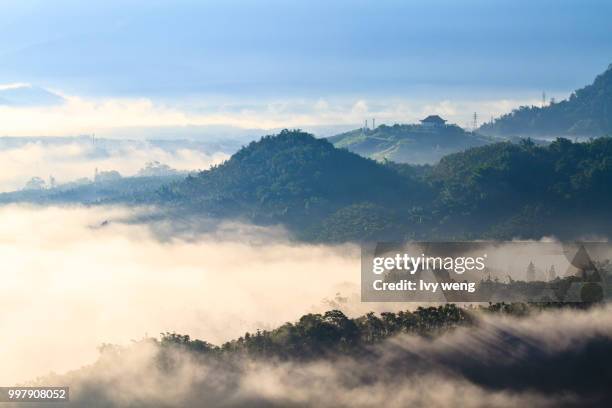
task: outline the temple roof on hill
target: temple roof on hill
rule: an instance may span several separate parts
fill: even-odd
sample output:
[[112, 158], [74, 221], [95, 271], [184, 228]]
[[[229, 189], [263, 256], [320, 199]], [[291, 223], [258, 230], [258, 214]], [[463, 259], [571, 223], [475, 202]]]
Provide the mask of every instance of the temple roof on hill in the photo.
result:
[[425, 118], [426, 119], [421, 120], [422, 123], [428, 123], [443, 124], [447, 121], [438, 116], [439, 115], [430, 115]]

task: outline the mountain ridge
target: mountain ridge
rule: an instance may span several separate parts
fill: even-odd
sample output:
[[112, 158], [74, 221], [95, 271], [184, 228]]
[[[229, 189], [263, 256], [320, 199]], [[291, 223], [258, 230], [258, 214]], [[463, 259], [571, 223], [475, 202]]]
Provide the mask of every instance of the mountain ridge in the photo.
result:
[[532, 239], [554, 236], [560, 239], [581, 239], [587, 237], [612, 237], [612, 222], [609, 218], [612, 196], [609, 186], [612, 175], [612, 138], [601, 138], [576, 143], [562, 137], [547, 145], [539, 145], [526, 138], [518, 143], [504, 142], [490, 144], [445, 156], [437, 164], [420, 166], [390, 162], [378, 162], [335, 147], [328, 141], [298, 130], [286, 130], [245, 146], [223, 163], [210, 169], [165, 183], [161, 178], [133, 178], [71, 189], [51, 189], [40, 193], [22, 192], [2, 194], [2, 202], [70, 203], [154, 206], [160, 210], [157, 218], [181, 221], [184, 228], [195, 228], [198, 221], [238, 220], [259, 225], [283, 225], [296, 240], [315, 242], [341, 242], [423, 240]]
[[[527, 139], [519, 143], [501, 142], [471, 149], [446, 156], [435, 166], [417, 166], [389, 162], [380, 163], [334, 147], [331, 143], [300, 131], [284, 131], [278, 135], [265, 137], [242, 149], [224, 164], [159, 190], [160, 203], [172, 202], [194, 211], [203, 211], [211, 216], [242, 217], [251, 222], [267, 224], [282, 223], [305, 240], [340, 241], [395, 239], [489, 239], [536, 238], [552, 235], [567, 238], [588, 234], [610, 235], [612, 228], [606, 214], [612, 200], [607, 181], [612, 180], [612, 138], [602, 138], [580, 144], [561, 138], [547, 146], [538, 145]], [[572, 214], [576, 225], [562, 221]]]
[[395, 124], [391, 126], [381, 125], [374, 129], [357, 129], [327, 138], [337, 147], [346, 148], [365, 157], [373, 158], [380, 161], [387, 160], [403, 163], [420, 164], [431, 164], [436, 162], [445, 155], [494, 142], [495, 140], [472, 132], [468, 132], [458, 126], [450, 124], [430, 127], [414, 124]]
[[160, 200], [187, 204], [189, 208], [204, 209], [213, 216], [246, 216], [250, 220], [263, 223], [283, 222], [297, 228], [307, 228], [345, 207], [360, 203], [367, 203], [392, 208], [397, 207], [401, 199], [410, 196], [414, 189], [419, 193], [412, 198], [421, 201], [426, 188], [417, 187], [421, 182], [401, 175], [393, 169], [344, 149], [337, 149], [328, 141], [298, 130], [294, 131], [284, 130], [277, 135], [265, 137], [244, 147], [222, 164], [188, 178], [184, 181], [164, 188], [160, 192]]
[[490, 136], [554, 137], [563, 136], [574, 136], [597, 137], [612, 134], [612, 63], [606, 70], [595, 78], [593, 83], [573, 92], [568, 99], [558, 102], [552, 102], [546, 106], [541, 107], [531, 106], [522, 106], [496, 119], [491, 123], [485, 123], [477, 130], [483, 134]]

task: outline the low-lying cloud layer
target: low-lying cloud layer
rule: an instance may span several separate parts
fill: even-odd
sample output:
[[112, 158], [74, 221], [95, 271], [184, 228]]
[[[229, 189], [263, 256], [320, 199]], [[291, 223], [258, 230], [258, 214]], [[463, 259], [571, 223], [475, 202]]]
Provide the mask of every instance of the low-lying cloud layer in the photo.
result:
[[9, 191], [21, 189], [30, 178], [37, 177], [47, 180], [52, 177], [59, 183], [71, 182], [81, 178], [93, 178], [96, 169], [103, 171], [115, 170], [125, 176], [134, 175], [149, 162], [157, 161], [178, 170], [190, 171], [207, 169], [213, 164], [217, 164], [229, 157], [228, 152], [206, 150], [204, 146], [187, 142], [159, 142], [110, 140], [99, 140], [94, 143], [90, 137], [78, 137], [80, 138], [38, 139], [29, 139], [7, 138], [0, 139], [0, 161], [3, 165], [3, 171], [0, 175], [0, 191]]
[[[333, 299], [337, 292], [348, 294], [359, 292], [359, 250], [351, 245], [334, 247], [293, 244], [287, 241], [282, 229], [267, 229], [223, 223], [214, 233], [191, 236], [188, 241], [167, 236], [161, 241], [158, 234], [169, 229], [113, 222], [134, 215], [134, 211], [120, 208], [50, 208], [7, 206], [0, 208], [0, 258], [3, 262], [3, 278], [0, 287], [0, 332], [6, 333], [0, 349], [0, 384], [9, 384], [30, 379], [52, 371], [63, 372], [93, 361], [97, 354], [96, 348], [103, 343], [125, 344], [131, 340], [168, 331], [177, 331], [218, 343], [260, 328], [270, 328], [312, 311], [321, 311], [329, 307], [323, 300]], [[100, 226], [106, 219], [111, 221], [107, 226]]]
[[96, 364], [63, 376], [47, 377], [42, 382], [71, 386], [71, 406], [140, 407], [178, 406], [183, 407], [384, 407], [516, 407], [603, 406], [610, 401], [609, 382], [612, 378], [612, 358], [609, 351], [612, 346], [612, 308], [602, 307], [586, 311], [549, 311], [522, 318], [502, 317], [498, 315], [480, 317], [476, 327], [460, 328], [432, 339], [400, 334], [355, 357], [341, 357], [305, 362], [286, 361], [282, 362], [264, 361], [241, 357], [221, 361], [172, 349], [163, 351], [152, 342], [142, 342], [122, 351], [105, 353]]
[[386, 406], [390, 407], [421, 406], [511, 407], [516, 406], [576, 406], [602, 403], [611, 377], [612, 311], [609, 306], [585, 311], [553, 311], [518, 319], [494, 315], [481, 317], [476, 326], [458, 329], [431, 340], [408, 335], [395, 336], [358, 356], [303, 362], [270, 362], [241, 357], [221, 361], [171, 349], [172, 368], [159, 365], [160, 348], [150, 341], [140, 341], [120, 352], [106, 352], [98, 359], [97, 347], [104, 343], [129, 345], [131, 341], [173, 330], [217, 344], [259, 329], [273, 328], [309, 312], [318, 312], [340, 306], [349, 315], [408, 307], [400, 305], [323, 301], [334, 298], [338, 292], [351, 295], [359, 292], [359, 254], [357, 246], [319, 246], [290, 243], [282, 228], [263, 228], [234, 223], [219, 224], [214, 231], [190, 235], [188, 240], [173, 235], [173, 228], [158, 221], [156, 226], [120, 222], [144, 211], [121, 208], [75, 208], [7, 206], [0, 208], [0, 255], [5, 265], [0, 293], [0, 329], [5, 335], [0, 352], [0, 384], [27, 382], [40, 376], [37, 384], [71, 386], [71, 406], [140, 407], [175, 406], [253, 406]]
[[[472, 127], [472, 114], [477, 111], [481, 123], [523, 105], [538, 105], [541, 101], [538, 97], [512, 94], [499, 98], [497, 94], [468, 99], [464, 95], [458, 96], [448, 95], [449, 91], [445, 89], [442, 96], [432, 97], [427, 89], [411, 93], [411, 97], [381, 96], [361, 97], [357, 96], [278, 98], [245, 96], [240, 98], [202, 95], [181, 102], [155, 99], [143, 97], [101, 99], [67, 94], [57, 90], [52, 91], [29, 84], [5, 84], [0, 84], [0, 120], [3, 135], [18, 136], [61, 136], [93, 133], [112, 134], [117, 129], [148, 127], [152, 132], [156, 128], [199, 126], [231, 126], [243, 129], [315, 128], [325, 126], [349, 125], [354, 128], [362, 125], [365, 119], [376, 118], [377, 124], [414, 123], [430, 114], [437, 114], [461, 126]], [[558, 100], [567, 95], [559, 93]]]

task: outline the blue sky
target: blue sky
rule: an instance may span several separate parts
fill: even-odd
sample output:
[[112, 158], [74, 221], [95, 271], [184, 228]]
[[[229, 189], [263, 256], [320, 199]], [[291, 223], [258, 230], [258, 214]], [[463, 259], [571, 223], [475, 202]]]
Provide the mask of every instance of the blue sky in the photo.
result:
[[[490, 1], [318, 1], [122, 1], [108, 0], [103, 2], [7, 0], [0, 3], [0, 83], [14, 91], [18, 84], [27, 85], [34, 100], [59, 101], [48, 95], [39, 96], [31, 89], [54, 93], [80, 103], [149, 103], [152, 108], [185, 116], [174, 124], [224, 124], [245, 127], [276, 127], [286, 120], [288, 124], [327, 125], [361, 122], [361, 116], [377, 115], [390, 121], [409, 121], [431, 109], [445, 114], [461, 124], [477, 109], [484, 118], [512, 108], [513, 104], [535, 102], [544, 89], [551, 96], [565, 97], [570, 90], [587, 84], [612, 61], [612, 1]], [[147, 126], [146, 116], [131, 125]], [[174, 125], [170, 119], [150, 126]], [[117, 126], [131, 124], [124, 117]], [[0, 84], [0, 103], [4, 100]]]

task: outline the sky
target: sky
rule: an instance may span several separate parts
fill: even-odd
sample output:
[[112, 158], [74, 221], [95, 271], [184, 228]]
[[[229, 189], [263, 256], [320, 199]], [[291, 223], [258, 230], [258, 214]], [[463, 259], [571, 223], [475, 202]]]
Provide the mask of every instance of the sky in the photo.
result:
[[438, 113], [463, 127], [476, 111], [483, 121], [524, 104], [538, 104], [543, 93], [561, 100], [573, 90], [589, 83], [612, 62], [612, 2], [585, 0], [414, 1], [364, 0], [310, 1], [231, 0], [221, 1], [106, 1], [102, 2], [7, 0], [0, 3], [0, 135], [72, 135], [97, 132], [103, 135], [116, 135], [131, 129], [199, 129], [223, 126], [233, 129], [269, 129], [292, 127], [319, 129], [356, 126], [375, 116], [379, 123], [413, 122], [430, 113]]

